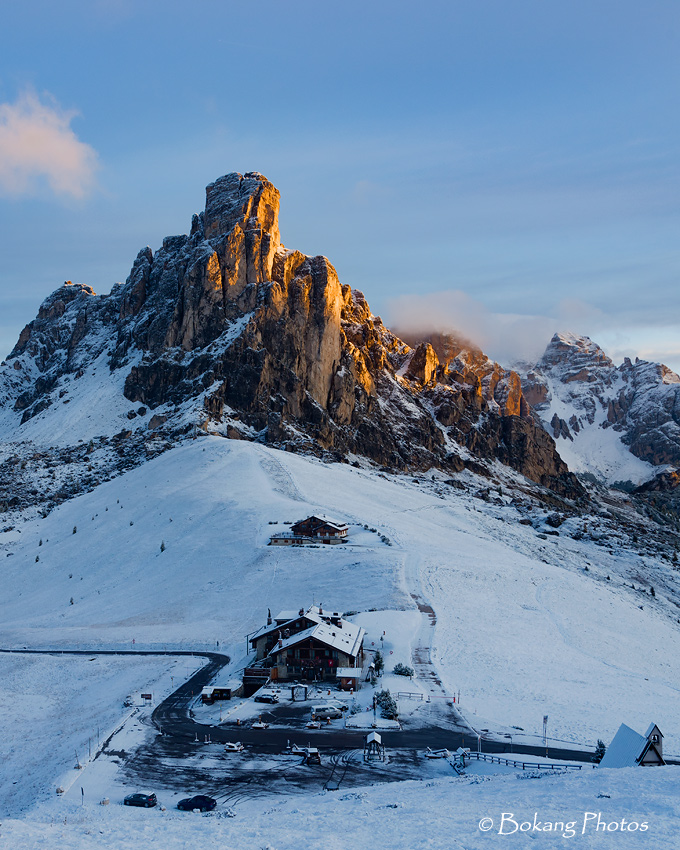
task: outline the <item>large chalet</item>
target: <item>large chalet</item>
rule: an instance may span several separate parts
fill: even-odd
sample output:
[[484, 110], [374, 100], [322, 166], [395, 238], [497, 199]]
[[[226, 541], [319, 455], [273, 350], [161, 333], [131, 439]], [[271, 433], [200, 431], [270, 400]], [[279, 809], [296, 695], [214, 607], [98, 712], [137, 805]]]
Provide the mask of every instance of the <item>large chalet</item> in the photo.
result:
[[363, 660], [363, 643], [365, 632], [363, 628], [344, 619], [339, 612], [324, 611], [322, 607], [313, 605], [306, 609], [302, 608], [297, 611], [282, 611], [274, 618], [268, 617], [267, 624], [249, 637], [249, 643], [255, 651], [257, 660], [245, 670], [244, 681], [245, 688], [250, 691], [248, 678], [252, 678], [252, 686], [266, 675], [270, 680], [327, 681], [337, 682], [346, 688], [358, 686]]

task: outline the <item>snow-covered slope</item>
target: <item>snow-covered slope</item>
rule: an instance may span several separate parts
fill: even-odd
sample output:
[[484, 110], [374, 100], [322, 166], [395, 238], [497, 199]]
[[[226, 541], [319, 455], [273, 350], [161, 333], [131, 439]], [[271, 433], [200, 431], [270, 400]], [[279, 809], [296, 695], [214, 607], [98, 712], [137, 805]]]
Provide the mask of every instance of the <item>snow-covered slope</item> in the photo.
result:
[[538, 364], [522, 367], [525, 395], [557, 442], [559, 452], [572, 471], [591, 474], [608, 483], [629, 481], [636, 486], [669, 466], [680, 466], [680, 378], [664, 365], [626, 358], [618, 368], [598, 345], [587, 337], [569, 333], [559, 333], [554, 335]]
[[[214, 647], [216, 640], [239, 658], [244, 636], [261, 624], [267, 607], [294, 608], [319, 598], [341, 610], [414, 607], [412, 593], [430, 601], [437, 615], [434, 654], [448, 692], [461, 691], [463, 711], [473, 725], [502, 730], [514, 725], [538, 735], [543, 714], [551, 716], [551, 735], [567, 741], [589, 743], [612, 734], [621, 720], [643, 727], [652, 716], [668, 733], [668, 746], [680, 752], [678, 695], [680, 636], [675, 613], [677, 578], [669, 563], [628, 550], [623, 537], [611, 549], [577, 518], [562, 522], [559, 537], [544, 534], [546, 514], [507, 496], [481, 499], [470, 492], [453, 489], [438, 477], [418, 482], [339, 464], [328, 465], [249, 443], [205, 436], [174, 450], [0, 537], [6, 591], [0, 601], [0, 644], [7, 646], [131, 646]], [[351, 523], [351, 543], [331, 549], [268, 548], [268, 535], [283, 523], [320, 510]], [[655, 597], [644, 591], [655, 584]]]

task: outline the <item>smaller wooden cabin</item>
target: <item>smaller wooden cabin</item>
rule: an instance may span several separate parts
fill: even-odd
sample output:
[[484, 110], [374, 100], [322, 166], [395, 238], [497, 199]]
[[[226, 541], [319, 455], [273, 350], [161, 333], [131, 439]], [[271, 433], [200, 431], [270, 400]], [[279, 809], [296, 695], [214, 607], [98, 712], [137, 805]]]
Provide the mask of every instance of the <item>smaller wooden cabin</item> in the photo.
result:
[[343, 542], [348, 537], [348, 525], [340, 521], [323, 516], [313, 515], [296, 523], [291, 526], [291, 533], [316, 540], [324, 544], [329, 544]]
[[330, 545], [345, 542], [348, 536], [348, 525], [343, 522], [323, 516], [312, 515], [293, 524], [288, 531], [274, 533], [270, 538], [270, 545], [302, 545], [314, 543], [318, 543]]

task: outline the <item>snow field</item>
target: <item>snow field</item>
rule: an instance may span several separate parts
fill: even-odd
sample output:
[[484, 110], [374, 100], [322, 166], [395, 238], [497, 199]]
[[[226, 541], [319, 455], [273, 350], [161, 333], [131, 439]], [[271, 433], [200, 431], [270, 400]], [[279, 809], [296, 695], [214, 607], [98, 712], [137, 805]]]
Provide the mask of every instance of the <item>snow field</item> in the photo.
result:
[[[587, 850], [614, 850], [623, 846], [659, 850], [676, 847], [680, 805], [677, 794], [678, 769], [629, 769], [536, 776], [524, 773], [499, 776], [471, 776], [396, 783], [314, 795], [256, 798], [239, 802], [231, 817], [220, 817], [220, 811], [202, 816], [173, 809], [134, 809], [121, 806], [57, 801], [41, 805], [27, 820], [4, 820], [0, 832], [2, 850], [62, 850], [125, 850], [138, 846], [168, 850], [181, 850], [202, 846], [226, 846], [239, 850], [266, 848], [273, 850], [299, 850], [302, 846], [335, 850], [411, 850], [418, 847], [428, 850], [482, 850], [496, 845], [538, 849], [572, 845]], [[602, 826], [597, 830], [597, 815]]]
[[[28, 810], [38, 800], [44, 800], [54, 795], [57, 786], [66, 787], [88, 771], [88, 752], [95, 756], [98, 738], [101, 743], [133, 710], [122, 706], [127, 695], [133, 695], [139, 706], [139, 692], [152, 691], [157, 700], [171, 691], [171, 674], [184, 677], [201, 665], [189, 658], [189, 668], [183, 659], [156, 657], [57, 656], [8, 654], [0, 653], [0, 712], [3, 718], [0, 740], [0, 816], [4, 817]], [[77, 755], [80, 763], [87, 766], [81, 771], [72, 771]]]

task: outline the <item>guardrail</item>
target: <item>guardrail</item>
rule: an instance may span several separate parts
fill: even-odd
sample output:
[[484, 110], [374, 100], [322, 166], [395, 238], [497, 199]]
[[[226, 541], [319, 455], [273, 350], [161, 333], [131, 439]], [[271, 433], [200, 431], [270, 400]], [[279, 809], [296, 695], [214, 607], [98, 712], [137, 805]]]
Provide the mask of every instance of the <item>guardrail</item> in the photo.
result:
[[[521, 761], [512, 760], [485, 753], [471, 752], [465, 754], [464, 758], [474, 759], [496, 764], [517, 767], [522, 769], [557, 770], [579, 770], [589, 765], [583, 765], [544, 763], [532, 763]], [[595, 768], [598, 766], [594, 764], [589, 766]]]
[[423, 701], [424, 696], [421, 692], [416, 693], [412, 692], [397, 692], [397, 698], [410, 699], [417, 701]]

